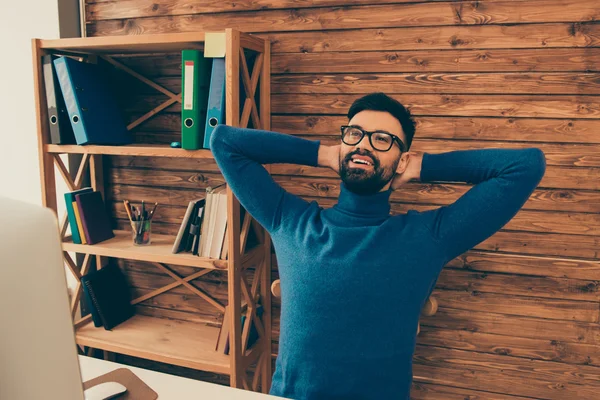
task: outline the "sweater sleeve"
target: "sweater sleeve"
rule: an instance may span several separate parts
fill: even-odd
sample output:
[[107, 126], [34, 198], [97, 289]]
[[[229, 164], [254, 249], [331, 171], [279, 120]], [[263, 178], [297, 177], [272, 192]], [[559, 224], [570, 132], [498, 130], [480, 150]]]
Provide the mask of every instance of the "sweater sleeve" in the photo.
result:
[[283, 220], [297, 212], [301, 212], [308, 207], [309, 203], [305, 200], [288, 192], [277, 183], [262, 164], [285, 163], [318, 166], [318, 152], [320, 141], [301, 138], [292, 135], [269, 131], [245, 128], [238, 128], [225, 125], [218, 125], [213, 132], [210, 139], [210, 147], [217, 164], [230, 188], [242, 205], [264, 228], [271, 233], [277, 229]]
[[545, 172], [546, 163], [544, 154], [539, 148], [513, 149], [484, 149], [454, 151], [438, 154], [423, 153], [420, 177], [421, 182], [465, 182], [475, 185], [453, 203], [431, 211], [432, 215], [429, 227], [434, 237], [449, 261], [487, 239], [504, 226], [509, 220], [513, 218], [528, 199], [541, 180]]

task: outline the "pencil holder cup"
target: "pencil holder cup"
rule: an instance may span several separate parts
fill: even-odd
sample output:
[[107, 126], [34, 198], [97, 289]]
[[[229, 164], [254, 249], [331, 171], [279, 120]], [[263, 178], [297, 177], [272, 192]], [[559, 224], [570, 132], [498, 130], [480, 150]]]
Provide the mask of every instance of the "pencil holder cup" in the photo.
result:
[[145, 220], [143, 221], [131, 221], [132, 233], [133, 245], [147, 245], [151, 243], [151, 232], [152, 220]]

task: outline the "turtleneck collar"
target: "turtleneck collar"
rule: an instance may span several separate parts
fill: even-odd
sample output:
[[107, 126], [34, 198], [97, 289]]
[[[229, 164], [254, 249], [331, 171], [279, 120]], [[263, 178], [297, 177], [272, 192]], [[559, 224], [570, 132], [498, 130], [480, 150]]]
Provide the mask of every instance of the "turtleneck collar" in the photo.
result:
[[389, 201], [392, 190], [390, 189], [373, 194], [361, 195], [355, 193], [349, 190], [343, 181], [341, 181], [338, 203], [333, 206], [334, 210], [357, 217], [374, 218], [387, 218], [390, 214], [391, 207]]

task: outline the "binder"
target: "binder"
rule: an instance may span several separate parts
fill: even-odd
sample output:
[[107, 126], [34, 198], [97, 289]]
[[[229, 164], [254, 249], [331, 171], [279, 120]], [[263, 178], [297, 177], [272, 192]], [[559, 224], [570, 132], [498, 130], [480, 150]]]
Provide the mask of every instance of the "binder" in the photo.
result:
[[182, 149], [194, 150], [202, 148], [204, 139], [204, 125], [206, 117], [206, 111], [208, 100], [208, 91], [210, 83], [211, 63], [211, 59], [203, 57], [202, 53], [198, 50], [182, 50], [182, 80], [183, 104], [181, 113], [182, 127]]
[[87, 187], [76, 191], [70, 192], [65, 193], [64, 195], [69, 224], [71, 229], [72, 240], [74, 244], [82, 244], [81, 236], [83, 236], [83, 232], [79, 230], [74, 208], [72, 203], [76, 202], [75, 195], [94, 191], [91, 187]]
[[128, 144], [133, 141], [131, 133], [128, 131], [114, 97], [109, 90], [102, 70], [98, 65], [76, 61], [70, 57], [62, 56], [54, 60], [54, 63], [58, 79], [77, 144], [81, 145], [88, 144], [115, 145]]
[[225, 106], [225, 87], [226, 83], [225, 78], [225, 58], [213, 58], [210, 83], [210, 88], [208, 100], [208, 107], [205, 127], [204, 140], [204, 148], [210, 149], [210, 138], [215, 127], [219, 124], [224, 124]]
[[47, 106], [48, 110], [48, 119], [50, 134], [50, 143], [55, 144], [76, 144], [73, 131], [57, 77], [53, 61], [53, 55], [45, 55], [43, 58], [43, 72]]

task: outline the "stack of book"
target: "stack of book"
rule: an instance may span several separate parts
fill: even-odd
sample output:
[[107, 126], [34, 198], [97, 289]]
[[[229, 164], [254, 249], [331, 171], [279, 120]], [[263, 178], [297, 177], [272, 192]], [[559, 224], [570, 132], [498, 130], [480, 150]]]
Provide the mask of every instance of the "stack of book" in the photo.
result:
[[111, 226], [109, 216], [104, 204], [101, 192], [95, 191], [90, 187], [74, 191], [64, 194], [68, 219], [71, 229], [72, 241], [76, 244], [95, 244], [111, 238], [115, 236]]
[[84, 298], [88, 305], [92, 318], [95, 327], [104, 327], [105, 330], [111, 330], [116, 326], [127, 320], [134, 315], [135, 311], [131, 301], [130, 289], [125, 276], [119, 267], [115, 263], [111, 263], [105, 267], [82, 276], [81, 281]]
[[206, 188], [206, 197], [199, 199], [190, 201], [183, 219], [175, 241], [172, 248], [172, 253], [188, 252], [203, 257], [226, 259], [228, 253], [227, 226], [227, 193], [226, 191], [227, 185], [224, 183], [218, 186]]

